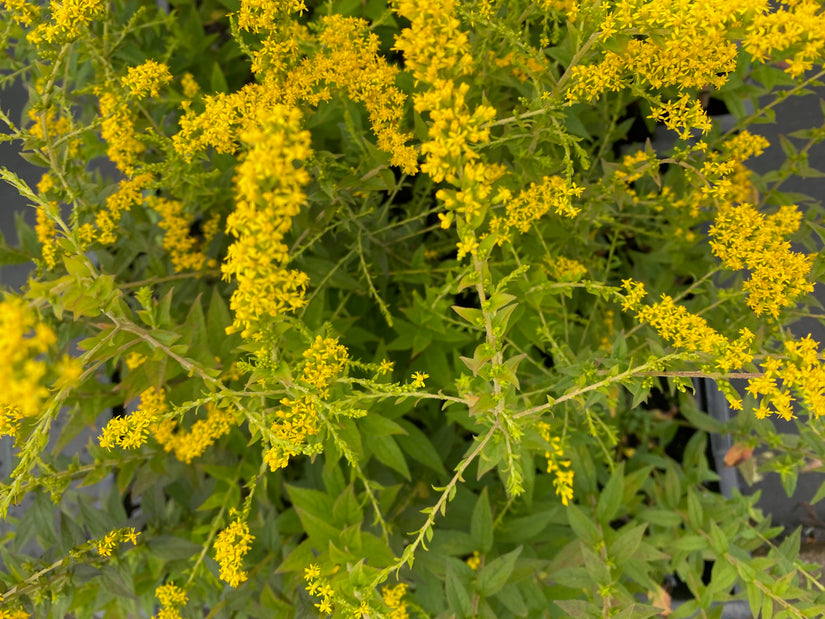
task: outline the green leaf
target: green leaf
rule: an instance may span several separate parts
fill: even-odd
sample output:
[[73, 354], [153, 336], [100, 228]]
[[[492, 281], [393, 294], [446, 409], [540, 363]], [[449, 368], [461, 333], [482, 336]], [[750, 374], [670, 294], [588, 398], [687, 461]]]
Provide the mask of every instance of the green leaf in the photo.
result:
[[485, 554], [489, 552], [492, 547], [493, 541], [493, 522], [492, 513], [489, 501], [487, 487], [485, 487], [477, 499], [470, 522], [470, 533], [480, 552]]
[[396, 437], [396, 441], [403, 451], [412, 458], [431, 469], [442, 476], [446, 476], [447, 472], [438, 453], [429, 438], [419, 429], [411, 423], [402, 419], [397, 423], [407, 434]]
[[525, 543], [533, 539], [544, 531], [554, 518], [556, 512], [552, 509], [535, 513], [527, 516], [505, 519], [499, 530], [497, 540], [513, 543]]
[[705, 538], [699, 535], [693, 534], [689, 534], [675, 540], [669, 544], [669, 547], [675, 550], [688, 551], [690, 552], [702, 550], [707, 550], [709, 545]]
[[693, 487], [689, 487], [687, 494], [688, 520], [693, 527], [700, 528], [702, 527], [704, 519], [704, 513], [698, 493]]
[[312, 540], [306, 539], [293, 549], [285, 558], [275, 571], [279, 573], [297, 572], [302, 573], [307, 566], [315, 561], [315, 554], [312, 549]]
[[380, 437], [370, 437], [368, 444], [369, 448], [379, 461], [393, 469], [402, 475], [405, 479], [410, 480], [411, 476], [406, 460], [401, 450], [395, 440], [390, 436], [384, 436]]
[[562, 609], [565, 614], [565, 616], [574, 619], [589, 619], [594, 615], [590, 612], [593, 607], [590, 603], [582, 600], [553, 600], [554, 603]]
[[507, 584], [496, 595], [496, 599], [502, 603], [508, 610], [518, 617], [526, 617], [529, 611], [519, 587], [515, 584]]
[[783, 468], [780, 472], [780, 478], [782, 486], [788, 497], [792, 497], [795, 492], [798, 479], [799, 469], [796, 465], [791, 467]]
[[624, 491], [624, 462], [622, 462], [613, 472], [610, 478], [601, 493], [597, 504], [596, 513], [597, 519], [603, 525], [607, 525], [615, 518], [622, 503]]
[[364, 436], [373, 437], [381, 437], [396, 434], [405, 434], [406, 430], [397, 423], [378, 414], [370, 414], [359, 419], [358, 424]]
[[228, 92], [229, 88], [225, 76], [218, 62], [213, 62], [210, 78], [210, 86], [212, 91], [224, 93]]
[[446, 568], [445, 593], [450, 610], [459, 617], [469, 617], [472, 613], [472, 607], [470, 595], [458, 576], [455, 571], [452, 559], [448, 559]]
[[677, 470], [676, 472], [675, 466], [668, 466], [665, 475], [664, 485], [666, 505], [671, 509], [675, 509], [679, 506], [681, 498], [681, 483]]
[[355, 495], [354, 489], [351, 483], [344, 492], [339, 496], [335, 502], [332, 513], [332, 522], [341, 527], [347, 526], [359, 523], [363, 520], [364, 515], [359, 503]]
[[641, 542], [647, 527], [647, 524], [639, 524], [634, 526], [628, 525], [621, 529], [618, 536], [609, 546], [608, 552], [610, 556], [622, 560], [631, 557], [635, 553]]
[[737, 578], [737, 572], [735, 567], [729, 562], [722, 560], [718, 560], [714, 562], [711, 573], [711, 581], [709, 586], [715, 591], [721, 593], [726, 593], [730, 590]]
[[226, 327], [232, 324], [232, 319], [228, 308], [223, 298], [216, 287], [211, 296], [209, 305], [207, 311], [207, 338], [210, 349], [214, 354], [222, 358], [226, 357], [230, 351], [235, 339], [234, 336], [227, 336], [225, 332]]
[[339, 528], [330, 522], [330, 517], [334, 506], [333, 499], [326, 494], [316, 490], [287, 485], [286, 488], [290, 499], [295, 510], [298, 515], [305, 532], [311, 539], [315, 548], [319, 550], [327, 547], [329, 542], [337, 539], [339, 535]]
[[54, 518], [55, 506], [46, 494], [42, 492], [38, 492], [34, 494], [33, 503], [26, 516], [33, 519], [37, 536], [45, 548], [55, 545], [57, 541]]
[[467, 321], [471, 325], [478, 327], [482, 326], [484, 323], [484, 316], [481, 310], [476, 308], [471, 308], [456, 306], [452, 306], [452, 308], [456, 313]]
[[150, 550], [151, 556], [164, 561], [181, 560], [186, 560], [198, 556], [203, 549], [202, 545], [194, 543], [188, 539], [181, 537], [169, 535], [154, 535], [147, 538], [145, 542], [146, 547]]
[[711, 547], [717, 555], [724, 555], [729, 550], [729, 541], [723, 530], [712, 520], [709, 523], [709, 532], [711, 540]]
[[579, 540], [581, 540], [586, 546], [595, 547], [601, 540], [601, 534], [592, 518], [584, 513], [578, 506], [572, 504], [567, 507], [567, 513], [569, 522]]
[[479, 588], [482, 594], [489, 597], [494, 595], [506, 584], [512, 573], [516, 562], [524, 547], [520, 546], [512, 551], [495, 559], [484, 566], [478, 576]]
[[133, 583], [130, 578], [127, 579], [126, 575], [113, 564], [107, 564], [102, 567], [101, 584], [108, 592], [113, 593], [119, 597], [123, 598], [136, 599]]
[[676, 513], [668, 510], [652, 508], [642, 510], [638, 513], [638, 517], [642, 520], [658, 526], [668, 527], [679, 526], [682, 522], [682, 518]]

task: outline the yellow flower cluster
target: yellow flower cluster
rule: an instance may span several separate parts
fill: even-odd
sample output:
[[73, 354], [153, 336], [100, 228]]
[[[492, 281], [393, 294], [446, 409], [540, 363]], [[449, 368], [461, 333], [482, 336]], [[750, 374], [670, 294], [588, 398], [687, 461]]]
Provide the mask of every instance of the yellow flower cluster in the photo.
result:
[[692, 130], [697, 130], [704, 134], [710, 131], [713, 123], [704, 111], [698, 98], [685, 93], [674, 101], [668, 101], [652, 108], [650, 118], [664, 123], [667, 128], [678, 132], [680, 139], [685, 140], [690, 138]]
[[179, 425], [172, 419], [164, 419], [153, 429], [153, 435], [166, 452], [173, 452], [177, 459], [187, 464], [191, 463], [193, 459], [200, 456], [221, 437], [229, 433], [232, 427], [236, 425], [234, 414], [232, 410], [220, 408], [211, 403], [207, 405], [207, 419], [196, 420], [188, 431], [179, 430], [175, 432]]
[[407, 603], [402, 599], [407, 592], [408, 586], [404, 583], [400, 583], [392, 587], [382, 587], [382, 598], [385, 604], [392, 610], [387, 616], [386, 614], [387, 619], [409, 619], [409, 614], [407, 610]]
[[143, 202], [143, 191], [152, 181], [152, 174], [145, 173], [131, 178], [123, 179], [114, 193], [107, 197], [105, 208], [98, 211], [96, 215], [96, 223], [98, 231], [98, 239], [103, 245], [114, 243], [117, 239], [117, 232], [121, 216], [132, 207]]
[[560, 497], [563, 505], [568, 505], [573, 498], [573, 484], [574, 472], [569, 459], [565, 459], [561, 438], [557, 436], [552, 436], [550, 425], [545, 422], [538, 422], [538, 429], [541, 436], [550, 444], [551, 448], [544, 453], [547, 461], [547, 473], [554, 473], [553, 483], [556, 495]]
[[38, 112], [34, 109], [29, 110], [28, 117], [33, 123], [28, 129], [29, 133], [34, 137], [41, 139], [46, 139], [47, 135], [53, 138], [64, 135], [72, 131], [72, 122], [70, 118], [60, 114], [55, 110], [51, 108], [47, 110]]
[[121, 543], [130, 542], [134, 545], [137, 544], [137, 537], [141, 534], [135, 531], [134, 527], [128, 527], [110, 531], [101, 539], [97, 541], [95, 545], [100, 556], [110, 557], [114, 549]]
[[621, 167], [615, 170], [614, 175], [628, 185], [640, 179], [653, 168], [658, 169], [658, 159], [655, 153], [642, 149], [633, 153], [629, 153], [622, 158]]
[[38, 5], [24, 0], [2, 0], [1, 4], [5, 6], [8, 11], [12, 13], [12, 20], [17, 24], [25, 27], [29, 27], [40, 18], [40, 9]]
[[251, 547], [251, 543], [255, 538], [250, 534], [247, 523], [237, 516], [229, 526], [218, 534], [214, 547], [216, 555], [215, 559], [220, 567], [220, 578], [235, 588], [247, 580], [248, 576], [247, 572], [242, 570], [243, 559]]
[[812, 69], [815, 63], [821, 63], [825, 52], [825, 16], [822, 12], [822, 4], [817, 0], [798, 0], [775, 5], [771, 10], [758, 12], [747, 26], [742, 42], [744, 50], [757, 60], [764, 62], [775, 52], [783, 53], [793, 52], [791, 58], [786, 64], [785, 71], [795, 78]]
[[145, 443], [148, 436], [160, 422], [169, 409], [164, 390], [160, 388], [151, 387], [141, 393], [139, 408], [129, 415], [114, 418], [109, 421], [99, 437], [100, 446], [109, 449], [116, 445], [124, 449], [136, 449]]
[[475, 550], [477, 551], [473, 551], [473, 554], [465, 560], [466, 565], [474, 571], [478, 570], [481, 564], [481, 559], [479, 551]]
[[218, 264], [215, 260], [208, 257], [198, 248], [207, 246], [217, 234], [219, 230], [220, 215], [216, 213], [206, 221], [203, 227], [203, 239], [199, 240], [189, 233], [190, 227], [190, 220], [181, 201], [163, 198], [156, 196], [149, 196], [146, 203], [161, 216], [158, 226], [164, 230], [163, 247], [169, 252], [173, 267], [175, 272], [189, 271], [198, 271], [205, 267], [213, 268]]
[[181, 103], [182, 115], [178, 120], [180, 129], [172, 138], [175, 150], [187, 161], [191, 161], [197, 153], [209, 147], [213, 147], [217, 153], [230, 153], [236, 150], [237, 131], [244, 111], [249, 109], [250, 96], [258, 89], [257, 85], [251, 84], [232, 94], [220, 93], [203, 96], [204, 111], [198, 115], [192, 108], [192, 101], [186, 100]]
[[521, 82], [525, 82], [529, 77], [538, 78], [545, 70], [545, 66], [534, 58], [520, 51], [516, 52], [511, 51], [503, 57], [497, 57], [495, 53], [491, 50], [489, 53], [489, 60], [496, 66], [509, 69], [509, 73]]
[[460, 22], [455, 15], [455, 0], [395, 0], [394, 11], [412, 22], [411, 26], [396, 37], [395, 48], [404, 53], [405, 67], [414, 74], [417, 80], [433, 84], [441, 77], [451, 75], [459, 76], [469, 73], [474, 61], [469, 51], [469, 39], [466, 33], [460, 29]]
[[0, 619], [29, 619], [30, 615], [22, 609], [0, 609]]
[[271, 426], [273, 446], [264, 453], [264, 460], [273, 471], [287, 466], [290, 458], [305, 452], [306, 438], [318, 434], [318, 413], [314, 397], [324, 400], [329, 397], [331, 384], [345, 369], [348, 359], [348, 350], [335, 339], [317, 336], [312, 345], [302, 354], [306, 360], [300, 380], [313, 390], [314, 395], [306, 395], [296, 399], [285, 398], [280, 401], [282, 408], [275, 412], [277, 419]]
[[45, 265], [47, 269], [53, 269], [57, 263], [57, 258], [58, 246], [56, 242], [56, 228], [54, 223], [50, 216], [48, 209], [53, 213], [59, 208], [57, 204], [53, 202], [49, 202], [46, 206], [39, 206], [36, 211], [36, 220], [35, 231], [38, 241], [41, 246], [41, 254]]
[[99, 93], [99, 98], [101, 122], [101, 134], [107, 145], [107, 155], [120, 171], [127, 175], [131, 176], [138, 161], [137, 156], [145, 150], [144, 144], [137, 140], [135, 124], [132, 112], [126, 102], [116, 94], [107, 91]]
[[193, 99], [198, 93], [200, 88], [192, 73], [186, 72], [181, 79], [181, 86], [183, 91], [183, 95], [188, 99]]
[[825, 369], [818, 355], [819, 343], [808, 336], [799, 340], [785, 341], [786, 357], [769, 356], [762, 363], [762, 376], [750, 380], [747, 390], [752, 396], [761, 397], [760, 404], [754, 412], [757, 418], [762, 419], [772, 413], [786, 420], [794, 418], [792, 404], [796, 399], [791, 395], [794, 390], [800, 397], [805, 410], [817, 418], [825, 414]]
[[410, 134], [400, 132], [398, 127], [404, 111], [405, 95], [393, 85], [398, 68], [389, 64], [379, 53], [379, 40], [377, 35], [369, 30], [369, 24], [365, 20], [335, 15], [322, 18], [322, 30], [318, 39], [321, 49], [310, 58], [305, 58], [295, 70], [290, 72], [285, 82], [285, 99], [288, 104], [303, 98], [314, 104], [332, 97], [328, 87], [318, 88], [322, 84], [332, 84], [344, 89], [354, 101], [363, 103], [367, 110], [371, 125], [377, 137], [378, 148], [392, 154], [391, 165], [400, 167], [406, 174], [414, 174], [417, 170], [417, 155], [414, 148], [406, 144]]
[[[688, 311], [685, 307], [676, 304], [670, 295], [663, 294], [659, 302], [649, 305], [642, 303], [646, 293], [643, 283], [627, 279], [622, 282], [625, 293], [622, 299], [622, 310], [633, 310], [639, 320], [650, 325], [664, 338], [677, 347], [693, 353], [703, 353], [712, 357], [716, 368], [725, 373], [744, 366], [752, 361], [751, 346], [755, 335], [747, 329], [742, 329], [738, 339], [732, 341], [710, 327], [705, 319]], [[729, 398], [731, 405], [736, 408], [741, 407], [741, 401], [735, 398]]]
[[[479, 165], [471, 165], [480, 156], [472, 149], [472, 145], [489, 141], [489, 122], [495, 118], [496, 112], [494, 108], [484, 105], [478, 105], [471, 111], [465, 100], [471, 86], [465, 82], [457, 84], [451, 79], [436, 79], [431, 89], [414, 95], [414, 108], [419, 113], [428, 112], [431, 120], [428, 130], [428, 140], [421, 145], [421, 152], [426, 158], [420, 169], [437, 183], [445, 180], [452, 184], [457, 184], [468, 198], [473, 189], [471, 183], [483, 183], [490, 175], [497, 179], [502, 173], [497, 167], [494, 172], [489, 172]], [[459, 182], [459, 177], [466, 178], [465, 184]], [[463, 204], [465, 200], [457, 200], [458, 204]], [[481, 199], [487, 198], [482, 194]]]
[[726, 267], [733, 270], [749, 269], [750, 275], [742, 287], [748, 292], [747, 304], [758, 316], [766, 313], [776, 318], [783, 307], [791, 306], [799, 295], [813, 291], [813, 285], [807, 278], [812, 265], [811, 257], [791, 250], [791, 244], [784, 238], [798, 229], [801, 214], [795, 206], [783, 206], [774, 214], [766, 216], [760, 213], [750, 203], [721, 205], [710, 231], [710, 245], [715, 255], [720, 258]]
[[127, 367], [131, 370], [133, 370], [141, 366], [147, 359], [146, 355], [141, 354], [134, 351], [131, 351], [126, 357], [124, 361]]
[[37, 45], [44, 44], [69, 43], [78, 37], [85, 28], [104, 14], [107, 4], [104, 0], [65, 0], [61, 3], [56, 0], [52, 0], [49, 6], [52, 19], [41, 24], [27, 36], [28, 40]]
[[238, 239], [229, 247], [222, 269], [225, 278], [236, 277], [237, 287], [231, 298], [230, 304], [235, 313], [235, 321], [228, 331], [241, 330], [243, 337], [261, 338], [262, 323], [284, 312], [300, 308], [305, 304], [304, 292], [309, 279], [304, 273], [286, 268], [289, 261], [288, 249], [283, 240], [305, 200], [302, 187], [308, 183], [309, 176], [305, 169], [296, 167], [293, 162], [302, 161], [310, 155], [310, 134], [300, 130], [301, 115], [298, 109], [276, 106], [258, 126], [254, 122], [241, 136], [250, 148], [236, 170], [236, 210], [227, 218], [226, 230]]
[[496, 117], [496, 109], [482, 104], [471, 106], [467, 101], [471, 85], [458, 80], [472, 71], [473, 61], [468, 37], [455, 14], [456, 6], [454, 0], [428, 0], [423, 3], [410, 0], [396, 0], [394, 9], [401, 16], [410, 20], [411, 25], [396, 36], [395, 49], [403, 51], [406, 67], [411, 70], [416, 82], [428, 86], [413, 96], [415, 111], [429, 114], [428, 139], [420, 145], [424, 161], [420, 168], [436, 183], [446, 181], [456, 188], [439, 190], [436, 195], [445, 207], [446, 213], [439, 213], [442, 228], [449, 228], [458, 215], [457, 225], [459, 240], [457, 245], [459, 260], [468, 255], [476, 255], [481, 245], [475, 231], [484, 222], [495, 182], [505, 174], [506, 167], [486, 163], [473, 147], [489, 142], [490, 122]]
[[285, 15], [294, 12], [302, 13], [307, 9], [303, 0], [242, 0], [238, 14], [238, 25], [239, 29], [255, 33], [276, 31], [281, 24]]
[[753, 134], [746, 130], [743, 130], [723, 143], [722, 147], [724, 151], [729, 157], [738, 161], [742, 162], [752, 157], [759, 157], [770, 144], [765, 137], [757, 134]]
[[648, 323], [664, 338], [672, 343], [675, 347], [687, 350], [713, 354], [722, 352], [727, 344], [727, 339], [710, 327], [705, 319], [688, 311], [684, 306], [676, 305], [672, 297], [663, 293], [659, 302], [639, 308], [636, 313], [639, 320]]
[[580, 3], [576, 0], [541, 0], [541, 4], [545, 11], [555, 11], [560, 13], [568, 20], [575, 23], [580, 11]]
[[161, 608], [158, 614], [153, 617], [153, 619], [180, 619], [181, 617], [178, 608], [185, 605], [189, 599], [183, 590], [172, 583], [168, 583], [155, 589], [155, 597], [161, 602]]
[[320, 576], [320, 566], [311, 563], [305, 570], [304, 579], [307, 583], [306, 588], [309, 594], [321, 598], [321, 602], [314, 604], [320, 614], [332, 614], [333, 610], [333, 604], [334, 592], [327, 579]]
[[[607, 50], [601, 61], [588, 65], [572, 66], [568, 101], [594, 101], [604, 92], [617, 91], [634, 83], [657, 89], [672, 86], [682, 90], [702, 88], [708, 86], [720, 87], [727, 80], [727, 74], [735, 69], [738, 50], [734, 41], [727, 40], [731, 25], [739, 25], [745, 14], [751, 12], [755, 3], [764, 6], [763, 0], [711, 0], [707, 2], [695, 2], [691, 0], [620, 0], [604, 15], [600, 38], [603, 45], [616, 31], [637, 35], [629, 41], [621, 52]], [[713, 50], [713, 53], [697, 53], [697, 50]]]
[[533, 223], [537, 221], [552, 209], [557, 215], [572, 218], [581, 210], [573, 205], [573, 199], [581, 196], [584, 190], [571, 181], [558, 176], [545, 176], [540, 183], [531, 183], [529, 188], [520, 192], [513, 200], [506, 200], [506, 218], [501, 229], [515, 228], [521, 233], [527, 232]]
[[546, 262], [548, 272], [556, 279], [566, 281], [576, 281], [587, 274], [588, 270], [586, 266], [576, 260], [562, 256], [558, 256], [553, 258], [548, 258]]
[[278, 419], [271, 425], [271, 440], [273, 444], [263, 455], [263, 459], [272, 472], [288, 466], [290, 458], [303, 453], [303, 448], [307, 438], [318, 434], [318, 415], [315, 403], [311, 396], [303, 396], [294, 400], [285, 397], [280, 402], [283, 408], [278, 409], [275, 414]]
[[172, 76], [167, 65], [153, 60], [147, 60], [142, 64], [134, 67], [130, 67], [127, 71], [127, 75], [121, 79], [121, 85], [129, 89], [131, 96], [138, 100], [144, 99], [148, 96], [159, 97], [159, 89], [172, 81]]
[[49, 369], [47, 363], [37, 358], [48, 351], [57, 341], [56, 335], [51, 328], [39, 321], [34, 312], [30, 310], [24, 300], [14, 297], [8, 297], [0, 303], [0, 359], [4, 368], [0, 376], [0, 436], [14, 435], [18, 428], [21, 419], [36, 416], [41, 410], [41, 404], [48, 396], [49, 390], [43, 383]]
[[302, 373], [301, 380], [312, 388], [321, 399], [327, 399], [329, 395], [329, 387], [344, 370], [349, 359], [349, 355], [346, 347], [338, 343], [338, 339], [330, 338], [324, 338], [318, 335], [310, 347], [303, 352], [303, 357], [306, 361]]

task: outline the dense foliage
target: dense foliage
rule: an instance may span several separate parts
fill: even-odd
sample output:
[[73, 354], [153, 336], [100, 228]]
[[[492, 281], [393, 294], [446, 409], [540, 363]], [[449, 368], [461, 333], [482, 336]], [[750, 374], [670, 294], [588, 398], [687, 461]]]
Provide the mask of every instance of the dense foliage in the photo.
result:
[[[749, 496], [722, 497], [706, 455], [708, 431], [735, 436], [734, 460], [780, 475], [790, 494], [800, 470], [820, 470], [825, 459], [825, 370], [817, 341], [795, 337], [788, 327], [802, 315], [820, 319], [812, 293], [824, 263], [813, 250], [822, 231], [820, 203], [781, 191], [788, 177], [821, 175], [807, 163], [808, 150], [825, 137], [825, 122], [782, 140], [786, 164], [760, 176], [746, 166], [769, 145], [751, 125], [772, 121], [775, 105], [819, 82], [825, 49], [825, 15], [819, 0], [626, 0], [599, 2], [568, 0], [328, 0], [172, 0], [168, 10], [140, 0], [52, 0], [48, 6], [24, 0], [1, 0], [2, 85], [21, 79], [31, 96], [23, 119], [3, 117], [14, 145], [44, 173], [31, 188], [10, 169], [0, 173], [36, 211], [36, 226], [18, 221], [19, 246], [2, 246], [1, 260], [37, 264], [26, 286], [0, 301], [0, 433], [15, 440], [16, 469], [0, 488], [2, 512], [23, 501], [11, 534], [0, 543], [3, 617], [264, 617], [581, 617], [720, 616], [724, 600], [743, 599], [762, 617], [813, 617], [825, 614], [823, 586], [797, 557], [799, 531], [781, 541]], [[715, 380], [737, 414], [725, 425], [697, 410], [691, 392], [693, 378]], [[777, 435], [768, 416], [798, 420], [799, 436]], [[711, 100], [734, 115], [724, 130], [706, 111]], [[689, 601], [675, 608], [668, 584], [677, 580]], [[87, 453], [72, 448], [91, 429]], [[672, 139], [645, 141], [657, 127]]]

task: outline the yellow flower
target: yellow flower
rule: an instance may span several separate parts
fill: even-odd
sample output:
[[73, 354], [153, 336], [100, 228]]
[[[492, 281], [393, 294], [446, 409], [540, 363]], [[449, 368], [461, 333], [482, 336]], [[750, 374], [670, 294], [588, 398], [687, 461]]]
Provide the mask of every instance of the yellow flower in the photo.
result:
[[429, 378], [429, 374], [417, 371], [412, 374], [413, 378], [412, 387], [416, 389], [425, 387], [425, 379]]
[[172, 81], [172, 76], [167, 65], [151, 60], [147, 60], [142, 64], [134, 67], [130, 67], [127, 71], [127, 75], [121, 79], [121, 84], [128, 89], [133, 97], [139, 100], [146, 98], [147, 96], [158, 97], [160, 93], [159, 89]]
[[160, 611], [153, 619], [180, 619], [181, 616], [178, 610], [178, 607], [185, 605], [188, 599], [186, 594], [183, 590], [172, 583], [168, 583], [159, 587], [155, 591], [155, 596], [160, 602], [162, 607]]
[[394, 366], [394, 362], [385, 359], [381, 361], [378, 370], [378, 374], [382, 375], [393, 372]]
[[409, 615], [407, 609], [407, 603], [402, 600], [407, 591], [408, 587], [405, 583], [400, 583], [392, 587], [382, 587], [382, 598], [385, 604], [391, 609], [391, 613], [388, 615], [388, 619], [408, 619]]
[[27, 36], [30, 41], [38, 45], [44, 42], [49, 43], [67, 43], [77, 38], [88, 25], [103, 15], [106, 7], [104, 0], [65, 0], [61, 3], [56, 0], [51, 0], [49, 8], [51, 15], [51, 20], [41, 24]]
[[132, 112], [126, 101], [111, 92], [102, 92], [99, 96], [101, 123], [101, 134], [107, 145], [107, 155], [120, 171], [127, 175], [131, 175], [138, 160], [137, 156], [145, 150], [145, 146], [136, 137], [137, 133]]
[[102, 447], [109, 449], [116, 445], [124, 449], [136, 449], [145, 443], [149, 434], [158, 424], [168, 410], [168, 404], [165, 398], [165, 390], [151, 387], [140, 394], [140, 404], [137, 410], [128, 416], [116, 417], [109, 421], [99, 437], [99, 442]]
[[247, 572], [241, 570], [244, 557], [251, 547], [251, 543], [255, 538], [250, 534], [247, 523], [237, 517], [229, 526], [218, 534], [214, 547], [216, 553], [215, 558], [220, 567], [220, 578], [235, 589], [248, 578]]
[[56, 366], [56, 371], [57, 377], [54, 383], [54, 388], [59, 390], [76, 386], [77, 383], [83, 371], [83, 366], [79, 359], [71, 357], [67, 355], [63, 355]]
[[241, 136], [250, 149], [236, 170], [237, 201], [235, 210], [226, 220], [226, 231], [237, 238], [229, 248], [221, 270], [227, 279], [235, 276], [237, 287], [229, 302], [236, 315], [231, 330], [241, 330], [243, 337], [260, 338], [268, 322], [280, 313], [297, 309], [305, 305], [304, 292], [309, 279], [304, 273], [286, 268], [289, 260], [288, 249], [283, 240], [306, 198], [301, 188], [310, 180], [304, 168], [296, 168], [293, 162], [305, 160], [310, 154], [310, 133], [300, 130], [300, 113], [297, 109], [277, 106], [258, 122], [251, 118], [249, 129]]
[[542, 438], [550, 444], [551, 449], [545, 452], [545, 457], [547, 461], [547, 472], [554, 474], [553, 484], [556, 495], [560, 497], [563, 505], [567, 506], [573, 498], [573, 484], [574, 472], [571, 467], [571, 461], [564, 458], [564, 453], [561, 437], [551, 435], [551, 426], [545, 422], [539, 422], [537, 427]]
[[141, 534], [132, 527], [118, 529], [113, 530], [108, 533], [101, 539], [96, 542], [96, 547], [99, 554], [106, 557], [111, 556], [112, 552], [119, 544], [127, 541], [132, 543], [133, 545], [137, 543], [137, 536]]
[[154, 428], [153, 435], [166, 452], [174, 452], [175, 457], [182, 462], [189, 464], [196, 458], [200, 456], [221, 437], [229, 433], [236, 423], [233, 410], [220, 408], [211, 402], [207, 406], [207, 418], [195, 421], [188, 431], [179, 430], [175, 434], [176, 424], [172, 419], [166, 419]]
[[480, 554], [478, 551], [474, 551], [472, 556], [466, 559], [465, 562], [472, 570], [476, 571], [480, 565], [481, 561]]

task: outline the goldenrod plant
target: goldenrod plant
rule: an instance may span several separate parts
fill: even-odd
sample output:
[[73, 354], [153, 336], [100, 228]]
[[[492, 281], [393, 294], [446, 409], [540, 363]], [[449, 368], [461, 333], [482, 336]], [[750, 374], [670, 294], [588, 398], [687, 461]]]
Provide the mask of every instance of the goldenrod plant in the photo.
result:
[[[823, 274], [821, 204], [782, 186], [789, 178], [822, 176], [807, 159], [810, 148], [825, 139], [825, 118], [781, 140], [785, 162], [760, 175], [748, 168], [771, 144], [758, 131], [787, 97], [809, 94], [825, 73], [825, 13], [819, 0], [465, 0], [172, 0], [164, 8], [146, 0], [0, 0], [1, 86], [21, 83], [29, 93], [24, 113], [12, 114], [0, 91], [4, 140], [43, 172], [29, 184], [12, 168], [0, 172], [32, 212], [17, 219], [17, 243], [2, 243], [2, 263], [33, 263], [28, 283], [0, 300], [0, 433], [13, 443], [14, 471], [0, 486], [0, 510], [10, 526], [0, 545], [0, 617], [496, 617], [719, 617], [726, 602], [740, 600], [761, 617], [819, 617], [825, 615], [825, 593], [813, 567], [799, 560], [800, 532], [778, 528], [755, 505], [758, 496], [722, 496], [705, 452], [709, 433], [732, 435], [738, 460], [761, 473], [778, 472], [789, 495], [800, 471], [824, 470], [825, 370], [820, 344], [795, 326], [801, 317], [823, 320], [814, 285]], [[696, 409], [692, 379], [715, 381], [736, 414], [725, 424]], [[798, 435], [778, 434], [769, 417], [796, 421]], [[725, 128], [708, 111], [709, 100], [733, 116]], [[644, 140], [658, 129], [672, 140]]]

